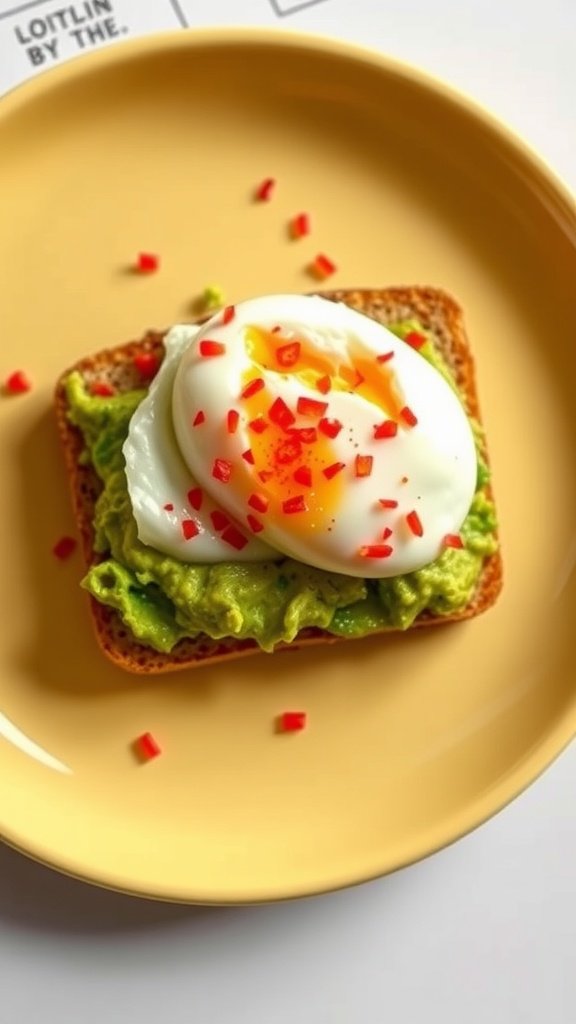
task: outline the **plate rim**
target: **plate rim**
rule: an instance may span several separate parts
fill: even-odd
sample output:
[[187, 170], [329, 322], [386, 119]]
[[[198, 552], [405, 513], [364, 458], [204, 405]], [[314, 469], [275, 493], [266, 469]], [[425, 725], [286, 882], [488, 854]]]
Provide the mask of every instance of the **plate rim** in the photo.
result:
[[[224, 47], [259, 46], [302, 50], [310, 54], [330, 55], [350, 63], [368, 65], [388, 77], [395, 76], [432, 94], [484, 128], [499, 146], [511, 153], [515, 162], [524, 165], [546, 195], [549, 214], [558, 219], [576, 249], [576, 197], [562, 178], [515, 130], [466, 93], [432, 74], [376, 50], [323, 35], [276, 28], [240, 27], [218, 27], [167, 31], [125, 41], [68, 60], [56, 67], [45, 70], [11, 89], [0, 98], [0, 132], [4, 117], [10, 116], [51, 88], [105, 68], [155, 53]], [[51, 851], [40, 841], [15, 833], [4, 819], [0, 806], [0, 838], [5, 844], [31, 859], [70, 877], [109, 890], [162, 902], [204, 905], [244, 905], [281, 901], [324, 893], [361, 884], [411, 865], [452, 844], [473, 831], [503, 809], [526, 790], [564, 750], [576, 735], [576, 694], [541, 740], [502, 778], [452, 819], [448, 835], [446, 826], [428, 830], [421, 850], [412, 857], [402, 859], [379, 871], [358, 877], [357, 872], [339, 882], [292, 892], [275, 891], [259, 896], [242, 891], [226, 899], [198, 894], [192, 884], [184, 891], [161, 892], [151, 887], [134, 887], [125, 879], [106, 870], [84, 869], [63, 851]]]

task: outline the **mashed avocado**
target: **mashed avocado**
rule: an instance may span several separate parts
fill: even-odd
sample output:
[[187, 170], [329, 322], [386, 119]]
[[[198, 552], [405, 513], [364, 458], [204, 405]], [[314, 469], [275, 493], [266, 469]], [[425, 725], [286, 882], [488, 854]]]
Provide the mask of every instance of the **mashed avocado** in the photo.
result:
[[[478, 454], [478, 482], [473, 504], [460, 532], [465, 542], [464, 549], [446, 549], [436, 561], [418, 571], [389, 579], [367, 581], [320, 570], [287, 558], [279, 562], [244, 563], [226, 562], [215, 565], [185, 564], [139, 542], [127, 489], [122, 448], [132, 414], [146, 393], [141, 390], [107, 398], [89, 396], [79, 373], [71, 373], [66, 383], [70, 419], [82, 432], [86, 446], [83, 457], [91, 462], [104, 486], [94, 509], [95, 549], [104, 559], [88, 571], [82, 585], [99, 601], [116, 608], [125, 624], [139, 641], [161, 652], [169, 652], [180, 639], [205, 634], [217, 639], [229, 636], [255, 639], [263, 649], [270, 652], [279, 641], [290, 642], [306, 627], [320, 627], [340, 636], [357, 637], [385, 627], [406, 629], [425, 608], [436, 615], [448, 615], [465, 606], [472, 597], [484, 558], [496, 550], [494, 506], [484, 493], [489, 474], [483, 458], [483, 436], [475, 425]], [[454, 386], [448, 369], [429, 340], [419, 351]], [[408, 320], [391, 328], [401, 338], [414, 329], [424, 334], [420, 325]]]

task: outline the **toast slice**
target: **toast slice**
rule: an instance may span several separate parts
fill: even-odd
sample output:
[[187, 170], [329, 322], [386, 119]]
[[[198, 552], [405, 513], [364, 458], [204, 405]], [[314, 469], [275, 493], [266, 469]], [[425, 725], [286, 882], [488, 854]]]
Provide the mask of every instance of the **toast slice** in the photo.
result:
[[[432, 336], [435, 344], [452, 371], [468, 413], [476, 420], [480, 419], [473, 361], [465, 332], [462, 311], [456, 302], [443, 291], [428, 287], [394, 287], [383, 289], [347, 289], [319, 292], [323, 298], [344, 303], [386, 325], [415, 317]], [[81, 433], [68, 421], [64, 381], [72, 370], [79, 370], [88, 385], [95, 380], [108, 382], [119, 392], [143, 385], [133, 362], [135, 355], [143, 351], [162, 355], [163, 332], [149, 331], [144, 338], [86, 357], [62, 374], [56, 386], [55, 402], [58, 426], [71, 486], [73, 505], [87, 569], [101, 558], [93, 550], [93, 510], [101, 486], [94, 469], [80, 460], [83, 444]], [[90, 598], [96, 637], [104, 653], [117, 665], [133, 673], [163, 673], [234, 658], [261, 651], [255, 640], [229, 638], [214, 640], [204, 635], [179, 641], [170, 654], [160, 653], [137, 642], [129, 632], [116, 611]], [[422, 628], [471, 618], [486, 610], [495, 602], [502, 585], [502, 560], [499, 551], [486, 558], [473, 599], [458, 612], [445, 616], [422, 612], [410, 628]], [[339, 642], [342, 638], [316, 628], [303, 630], [290, 645], [279, 645], [276, 650], [291, 650], [314, 644]]]

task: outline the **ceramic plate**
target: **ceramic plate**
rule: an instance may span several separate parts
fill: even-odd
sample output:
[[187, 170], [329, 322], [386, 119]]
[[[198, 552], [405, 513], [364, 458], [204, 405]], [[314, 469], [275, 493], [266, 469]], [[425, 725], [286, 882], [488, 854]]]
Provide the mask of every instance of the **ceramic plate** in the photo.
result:
[[[479, 824], [527, 785], [571, 738], [576, 720], [575, 669], [576, 349], [573, 342], [576, 208], [544, 166], [495, 121], [439, 84], [383, 58], [336, 43], [277, 33], [238, 30], [173, 34], [119, 46], [60, 67], [15, 91], [0, 103], [0, 314], [2, 375], [23, 367], [35, 381], [28, 396], [1, 399], [1, 490], [0, 833], [16, 847], [61, 870], [117, 889], [168, 900], [235, 903], [316, 893], [377, 876], [428, 854]], [[443, 286], [463, 304], [478, 366], [479, 386], [492, 457], [505, 565], [505, 590], [493, 611], [462, 626], [244, 660], [169, 677], [141, 679], [112, 668], [95, 647], [77, 557], [60, 564], [50, 552], [56, 538], [74, 529], [51, 409], [52, 383], [63, 368], [81, 356], [190, 316], [194, 299], [209, 282], [221, 285], [229, 302], [258, 293], [311, 289], [305, 265], [320, 250], [338, 263], [335, 287], [416, 283]], [[143, 767], [135, 761], [129, 743], [148, 729], [162, 742], [163, 756]], [[288, 707], [307, 710], [310, 728], [298, 735], [276, 735], [273, 718]], [[314, 234], [296, 244], [287, 237], [287, 220], [302, 209], [313, 215]], [[140, 249], [161, 254], [161, 272], [141, 277], [126, 271]], [[274, 202], [254, 204], [253, 187], [270, 174], [278, 180]]]

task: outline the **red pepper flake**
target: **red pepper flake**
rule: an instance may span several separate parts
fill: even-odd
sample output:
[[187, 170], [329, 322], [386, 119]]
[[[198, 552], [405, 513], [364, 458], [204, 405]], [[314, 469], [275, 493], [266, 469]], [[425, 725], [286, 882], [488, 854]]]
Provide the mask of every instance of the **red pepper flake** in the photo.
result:
[[232, 471], [232, 465], [229, 461], [217, 458], [214, 461], [212, 472], [212, 476], [219, 481], [223, 483], [228, 483], [230, 479]]
[[175, 509], [173, 503], [168, 503], [164, 504], [163, 509], [169, 512], [171, 512]]
[[316, 379], [316, 387], [319, 392], [323, 394], [326, 394], [330, 392], [332, 385], [331, 377], [329, 375], [325, 375]]
[[414, 510], [407, 514], [406, 519], [409, 528], [414, 535], [418, 537], [422, 537], [424, 532], [422, 524], [417, 512]]
[[255, 533], [259, 533], [264, 529], [264, 525], [255, 517], [251, 514], [247, 514], [247, 522], [250, 529]]
[[425, 336], [418, 332], [413, 331], [406, 335], [404, 341], [409, 345], [415, 349], [418, 350], [424, 345], [427, 340]]
[[237, 550], [242, 550], [248, 542], [248, 538], [238, 530], [235, 526], [231, 524], [226, 528], [222, 534], [222, 540]]
[[379, 503], [383, 508], [388, 509], [394, 509], [398, 507], [398, 501], [394, 499], [379, 499]]
[[448, 534], [444, 536], [442, 542], [442, 546], [448, 548], [461, 549], [464, 547], [464, 543], [460, 535], [456, 534]]
[[106, 382], [102, 381], [94, 381], [90, 387], [90, 395], [98, 397], [110, 397], [115, 394], [115, 390], [113, 386]]
[[218, 509], [216, 509], [210, 512], [210, 516], [214, 529], [218, 532], [226, 528], [230, 523], [230, 519], [225, 513]]
[[138, 757], [144, 761], [148, 761], [157, 757], [162, 753], [162, 749], [156, 740], [150, 732], [146, 732], [137, 738], [133, 743], [133, 747]]
[[413, 427], [418, 424], [418, 420], [416, 416], [413, 412], [408, 406], [404, 406], [400, 411], [400, 415], [408, 426]]
[[193, 427], [199, 426], [205, 422], [205, 414], [201, 409], [196, 415], [193, 421]]
[[316, 428], [308, 427], [310, 428], [291, 428], [288, 433], [301, 444], [312, 444], [317, 442], [317, 433]]
[[229, 434], [234, 434], [237, 429], [239, 421], [239, 414], [237, 410], [232, 409], [227, 412], [227, 430]]
[[248, 505], [256, 511], [264, 513], [268, 510], [269, 504], [269, 499], [266, 495], [259, 493], [253, 493], [248, 500]]
[[373, 457], [369, 455], [357, 455], [355, 459], [355, 475], [359, 478], [367, 477], [371, 475], [373, 466]]
[[276, 184], [276, 179], [272, 178], [268, 178], [263, 180], [256, 190], [255, 196], [258, 201], [269, 201]]
[[294, 217], [291, 222], [291, 229], [292, 237], [295, 239], [306, 236], [310, 233], [310, 218], [308, 213], [301, 213]]
[[275, 457], [277, 462], [282, 465], [286, 465], [291, 463], [300, 458], [302, 453], [300, 441], [293, 437], [289, 439], [282, 441], [275, 451]]
[[242, 457], [246, 463], [250, 465], [254, 465], [255, 461], [253, 453], [250, 448], [242, 453]]
[[298, 495], [282, 501], [282, 511], [286, 514], [290, 514], [304, 512], [308, 511], [304, 495]]
[[151, 352], [141, 352], [136, 354], [133, 361], [135, 367], [142, 378], [148, 380], [154, 378], [159, 366], [159, 360], [158, 356]]
[[57, 541], [52, 550], [53, 555], [60, 560], [66, 560], [75, 550], [77, 546], [77, 542], [72, 536], [63, 536]]
[[222, 314], [222, 321], [223, 325], [229, 324], [233, 319], [235, 315], [235, 307], [231, 305], [225, 307]]
[[323, 416], [328, 407], [328, 403], [309, 398], [305, 396], [300, 396], [297, 401], [297, 410], [300, 415], [315, 418], [319, 418]]
[[388, 351], [388, 352], [381, 354], [376, 357], [377, 362], [382, 364], [387, 362], [392, 359], [394, 355], [394, 351]]
[[160, 259], [157, 254], [146, 252], [139, 252], [137, 258], [137, 268], [140, 273], [153, 273], [159, 269]]
[[268, 411], [268, 418], [285, 432], [295, 423], [295, 416], [281, 397], [277, 397]]
[[264, 483], [265, 483], [272, 479], [274, 475], [273, 471], [263, 470], [258, 473], [259, 479]]
[[382, 536], [383, 539], [386, 540], [391, 536], [392, 536], [392, 532], [393, 532], [391, 528], [387, 526], [384, 530]]
[[191, 519], [183, 519], [181, 523], [182, 533], [185, 540], [189, 540], [193, 538], [198, 535], [199, 529], [196, 523]]
[[[300, 356], [301, 348], [300, 342], [295, 341], [279, 347], [276, 351], [276, 358], [279, 365], [284, 368], [289, 368], [294, 366], [297, 362]], [[272, 333], [280, 331], [281, 327], [275, 327]]]
[[241, 398], [247, 399], [258, 393], [265, 385], [263, 378], [253, 378], [245, 387], [241, 393]]
[[309, 467], [305, 466], [301, 466], [296, 469], [293, 475], [295, 481], [300, 484], [308, 487], [312, 486], [312, 473]]
[[205, 339], [200, 341], [199, 347], [200, 355], [203, 357], [214, 357], [223, 355], [226, 351], [226, 347], [224, 343], [215, 340]]
[[281, 714], [277, 721], [277, 727], [280, 732], [295, 732], [304, 730], [307, 723], [307, 716], [306, 712], [300, 711], [286, 711]]
[[374, 427], [374, 439], [387, 439], [392, 438], [397, 435], [398, 426], [396, 422], [392, 420], [386, 420]]
[[371, 545], [364, 545], [359, 550], [359, 555], [364, 558], [375, 558], [377, 559], [390, 557], [393, 552], [393, 548], [387, 544], [373, 544]]
[[329, 480], [335, 476], [345, 468], [345, 463], [341, 462], [336, 462], [327, 467], [322, 470], [324, 476]]
[[200, 487], [195, 487], [188, 491], [187, 497], [188, 501], [192, 508], [199, 512], [202, 504], [203, 495], [202, 491]]
[[336, 264], [328, 257], [324, 254], [318, 254], [310, 266], [310, 272], [318, 279], [322, 280], [336, 272], [337, 268]]
[[267, 429], [269, 425], [266, 421], [263, 416], [258, 416], [253, 420], [248, 423], [248, 427], [253, 431], [258, 434], [262, 434]]
[[8, 394], [14, 395], [28, 392], [31, 388], [31, 383], [24, 371], [18, 370], [9, 375], [4, 384], [4, 391]]
[[340, 432], [343, 425], [339, 420], [335, 419], [324, 418], [320, 420], [318, 426], [319, 430], [331, 439], [335, 438]]

